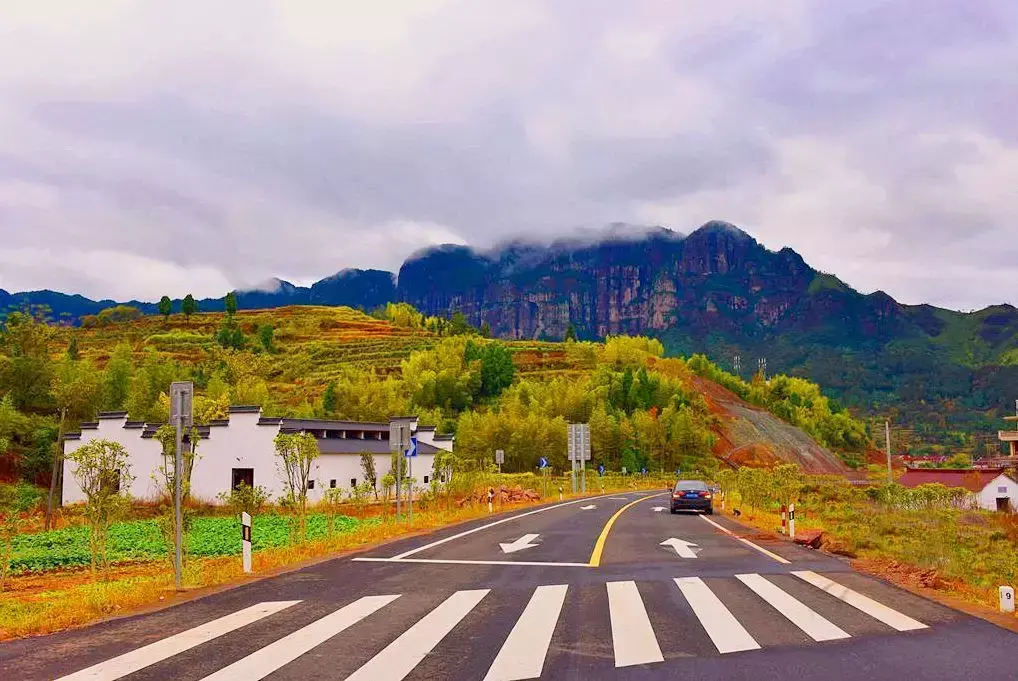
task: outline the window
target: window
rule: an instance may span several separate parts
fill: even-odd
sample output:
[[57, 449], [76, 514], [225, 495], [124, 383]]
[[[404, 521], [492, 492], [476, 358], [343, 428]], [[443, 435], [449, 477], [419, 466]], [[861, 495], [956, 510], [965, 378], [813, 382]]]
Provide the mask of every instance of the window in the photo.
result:
[[425, 475], [423, 479], [423, 483], [426, 484], [430, 483], [429, 482], [429, 476]]
[[232, 478], [231, 489], [235, 489], [242, 483], [250, 488], [254, 487], [254, 468], [232, 468]]
[[999, 486], [998, 489], [998, 493], [1006, 493], [1007, 491], [1007, 487], [1005, 486]]
[[313, 479], [309, 479], [307, 485], [307, 490], [311, 490], [315, 488], [315, 480]]
[[337, 484], [337, 480], [335, 479], [331, 479], [330, 482], [330, 488], [336, 488]]
[[100, 482], [101, 489], [105, 492], [109, 492], [113, 494], [119, 494], [121, 490], [121, 471], [118, 469], [104, 475]]
[[357, 479], [356, 478], [352, 478], [350, 484], [351, 487], [356, 487], [357, 481]]

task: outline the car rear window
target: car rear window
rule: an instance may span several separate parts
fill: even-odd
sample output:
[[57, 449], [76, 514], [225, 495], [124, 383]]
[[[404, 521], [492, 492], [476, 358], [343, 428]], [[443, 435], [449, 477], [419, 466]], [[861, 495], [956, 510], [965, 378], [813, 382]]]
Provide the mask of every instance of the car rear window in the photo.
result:
[[680, 480], [675, 487], [676, 490], [708, 490], [707, 486], [703, 481], [695, 480]]

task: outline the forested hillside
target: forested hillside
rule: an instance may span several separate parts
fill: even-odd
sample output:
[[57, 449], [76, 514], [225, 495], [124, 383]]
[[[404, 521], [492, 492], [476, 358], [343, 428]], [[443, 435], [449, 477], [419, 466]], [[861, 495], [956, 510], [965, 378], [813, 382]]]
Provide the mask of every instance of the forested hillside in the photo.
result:
[[[51, 325], [25, 312], [8, 315], [0, 337], [0, 440], [6, 477], [17, 475], [41, 482], [45, 479], [63, 413], [67, 430], [105, 410], [126, 410], [134, 421], [165, 422], [171, 381], [192, 379], [196, 385], [195, 414], [199, 423], [226, 416], [230, 404], [258, 404], [269, 415], [383, 420], [394, 414], [418, 413], [422, 423], [456, 435], [459, 466], [485, 466], [495, 448], [506, 450], [506, 471], [532, 470], [542, 455], [558, 469], [566, 468], [566, 422], [590, 422], [595, 465], [633, 471], [716, 466], [739, 438], [738, 422], [756, 414], [784, 419], [809, 447], [809, 458], [800, 461], [807, 469], [846, 470], [829, 449], [856, 465], [868, 441], [863, 425], [825, 399], [816, 386], [800, 379], [758, 377], [747, 384], [702, 358], [664, 358], [660, 342], [642, 337], [611, 337], [605, 343], [579, 342], [502, 341], [485, 338], [487, 329], [473, 329], [461, 318], [426, 317], [406, 304], [390, 304], [380, 319], [346, 308], [299, 306], [261, 311], [238, 311], [227, 301], [228, 312], [143, 316], [128, 308], [113, 310], [81, 328]], [[758, 443], [774, 461], [799, 457], [806, 449], [769, 441], [763, 435]], [[718, 390], [729, 391], [747, 412], [738, 417], [704, 391], [705, 379]]]
[[[703, 354], [748, 380], [762, 359], [770, 372], [797, 376], [822, 385], [827, 395], [868, 419], [892, 421], [898, 453], [965, 452], [977, 456], [998, 452], [994, 436], [1001, 415], [1012, 411], [1018, 379], [1018, 309], [1004, 304], [968, 313], [921, 305], [903, 305], [881, 291], [864, 295], [831, 274], [816, 271], [792, 248], [771, 251], [736, 226], [715, 220], [685, 235], [666, 229], [616, 225], [588, 240], [566, 239], [550, 244], [513, 242], [485, 252], [452, 244], [425, 250], [406, 259], [397, 276], [379, 270], [345, 270], [305, 288], [273, 278], [254, 289], [234, 292], [240, 310], [300, 305], [350, 306], [369, 312], [399, 299], [436, 318], [461, 314], [463, 324], [489, 327], [492, 336], [508, 339], [603, 339], [611, 334], [646, 335], [660, 339], [669, 355]], [[45, 291], [10, 294], [0, 289], [0, 313], [36, 304], [47, 305], [60, 323], [91, 323], [116, 303]], [[169, 300], [128, 304], [146, 314], [154, 314], [162, 307], [179, 313], [188, 303], [204, 312], [224, 310], [224, 299]]]

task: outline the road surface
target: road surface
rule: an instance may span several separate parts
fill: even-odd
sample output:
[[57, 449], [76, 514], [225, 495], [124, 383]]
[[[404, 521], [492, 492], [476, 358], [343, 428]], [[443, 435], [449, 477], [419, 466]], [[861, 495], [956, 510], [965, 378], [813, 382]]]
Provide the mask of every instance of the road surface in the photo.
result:
[[346, 679], [350, 681], [580, 679], [924, 680], [974, 678], [989, 680], [1018, 679], [1018, 635], [856, 573], [844, 561], [752, 534], [723, 518], [669, 514], [664, 492], [640, 492], [569, 502], [480, 520], [250, 584], [150, 614], [120, 619], [60, 634], [0, 644], [0, 679], [232, 681]]

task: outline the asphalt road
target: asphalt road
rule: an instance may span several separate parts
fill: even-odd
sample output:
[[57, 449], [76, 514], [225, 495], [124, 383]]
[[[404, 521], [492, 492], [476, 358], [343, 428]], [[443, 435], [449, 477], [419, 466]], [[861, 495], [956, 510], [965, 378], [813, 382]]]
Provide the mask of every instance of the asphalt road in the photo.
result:
[[0, 644], [0, 680], [23, 681], [60, 678], [200, 681], [349, 679], [353, 681], [563, 679], [748, 679], [1001, 680], [1018, 678], [1018, 635], [856, 573], [840, 560], [751, 533], [719, 517], [669, 514], [665, 494], [644, 492], [569, 502], [487, 519], [388, 545], [355, 558], [337, 559], [156, 612], [53, 635]]

